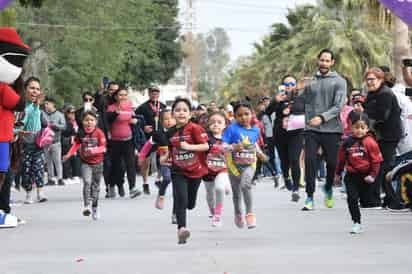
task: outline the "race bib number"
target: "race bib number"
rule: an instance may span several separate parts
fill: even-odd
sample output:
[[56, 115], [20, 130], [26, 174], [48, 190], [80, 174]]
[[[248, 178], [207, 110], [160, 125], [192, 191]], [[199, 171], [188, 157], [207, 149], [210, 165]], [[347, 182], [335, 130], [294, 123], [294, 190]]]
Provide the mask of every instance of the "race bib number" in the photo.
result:
[[256, 161], [256, 150], [253, 146], [252, 148], [246, 148], [239, 152], [235, 152], [234, 155], [234, 162], [239, 165], [251, 165], [255, 163]]

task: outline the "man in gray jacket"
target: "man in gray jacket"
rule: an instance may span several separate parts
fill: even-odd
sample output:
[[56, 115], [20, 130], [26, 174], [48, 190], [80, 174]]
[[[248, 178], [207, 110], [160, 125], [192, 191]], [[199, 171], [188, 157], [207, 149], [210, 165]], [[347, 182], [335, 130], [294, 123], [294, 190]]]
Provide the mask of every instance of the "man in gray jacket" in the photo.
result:
[[61, 143], [61, 133], [66, 127], [65, 117], [62, 112], [56, 110], [56, 101], [50, 97], [45, 98], [45, 107], [44, 116], [46, 119], [48, 124], [54, 132], [53, 143], [49, 146], [44, 149], [47, 163], [48, 179], [47, 185], [55, 185], [54, 177], [57, 177], [58, 185], [64, 185], [63, 178], [62, 166]]
[[315, 191], [315, 182], [319, 159], [318, 153], [320, 148], [327, 164], [327, 179], [324, 188], [325, 194], [325, 203], [326, 207], [331, 208], [334, 206], [333, 193], [332, 189], [337, 160], [340, 139], [343, 131], [340, 119], [340, 113], [344, 105], [347, 91], [347, 85], [345, 80], [337, 73], [331, 70], [335, 62], [334, 55], [332, 51], [325, 49], [320, 52], [318, 59], [319, 70], [310, 83], [306, 84], [303, 95], [305, 102], [305, 115], [306, 119], [305, 138], [305, 174], [307, 198], [303, 210], [312, 210], [314, 203], [313, 195]]

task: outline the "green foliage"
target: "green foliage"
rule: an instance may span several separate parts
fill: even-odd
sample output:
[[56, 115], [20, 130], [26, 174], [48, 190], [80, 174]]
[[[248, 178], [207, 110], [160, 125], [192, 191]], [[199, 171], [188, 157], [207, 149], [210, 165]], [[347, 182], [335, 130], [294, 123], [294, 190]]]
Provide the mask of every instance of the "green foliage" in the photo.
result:
[[299, 6], [294, 9], [289, 10], [287, 17], [288, 24], [273, 24], [271, 33], [255, 46], [255, 53], [232, 70], [220, 92], [228, 99], [239, 94], [241, 96], [246, 95], [253, 96], [270, 93], [278, 86], [283, 75], [291, 74], [299, 78], [311, 76], [317, 69], [317, 56], [321, 49], [330, 47], [336, 54], [336, 63], [335, 68], [338, 72], [352, 80], [355, 86], [361, 86], [363, 73], [369, 66], [386, 65], [391, 65], [392, 42], [390, 34], [382, 25], [370, 23], [370, 6], [365, 3], [369, 1], [347, 0], [327, 0], [319, 1], [320, 6]]
[[217, 96], [217, 92], [222, 81], [223, 81], [224, 71], [230, 60], [229, 50], [231, 45], [229, 35], [221, 28], [216, 28], [205, 34], [198, 34], [195, 40], [197, 60], [198, 60], [198, 86], [200, 101], [205, 102], [218, 99]]
[[[40, 76], [50, 93], [55, 95], [62, 101], [76, 102], [80, 101], [80, 94], [86, 90], [95, 90], [99, 87], [101, 76], [107, 76], [111, 79], [117, 80], [139, 89], [146, 87], [154, 83], [165, 83], [172, 77], [174, 72], [179, 66], [182, 59], [182, 52], [178, 39], [180, 27], [177, 22], [177, 1], [127, 0], [72, 0], [68, 1], [45, 1], [41, 7], [35, 9], [28, 7], [15, 6], [18, 16], [17, 27], [23, 38], [33, 49], [29, 62], [28, 73]], [[37, 63], [46, 59], [47, 66], [42, 70], [36, 69]]]

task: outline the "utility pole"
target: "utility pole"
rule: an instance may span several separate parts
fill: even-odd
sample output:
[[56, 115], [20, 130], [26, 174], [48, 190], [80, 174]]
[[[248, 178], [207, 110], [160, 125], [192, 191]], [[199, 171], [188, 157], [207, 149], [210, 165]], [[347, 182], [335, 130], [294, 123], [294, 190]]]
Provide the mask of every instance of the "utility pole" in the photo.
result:
[[198, 93], [197, 70], [197, 63], [196, 48], [195, 43], [194, 34], [196, 27], [196, 0], [186, 0], [187, 8], [186, 20], [185, 24], [186, 26], [186, 52], [187, 56], [186, 67], [186, 86], [189, 97], [193, 100], [198, 101]]

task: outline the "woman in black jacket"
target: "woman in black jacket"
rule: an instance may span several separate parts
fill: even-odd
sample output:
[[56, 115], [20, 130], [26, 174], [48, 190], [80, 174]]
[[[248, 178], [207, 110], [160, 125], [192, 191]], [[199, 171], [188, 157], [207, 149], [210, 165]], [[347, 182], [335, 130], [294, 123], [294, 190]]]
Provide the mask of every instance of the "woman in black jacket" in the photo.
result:
[[400, 199], [394, 191], [390, 183], [386, 183], [384, 179], [385, 175], [390, 169], [392, 163], [396, 156], [396, 148], [402, 136], [402, 128], [400, 116], [401, 112], [397, 99], [390, 88], [385, 85], [385, 74], [380, 68], [372, 68], [366, 72], [364, 79], [368, 90], [368, 93], [365, 104], [365, 111], [374, 122], [373, 127], [384, 161], [382, 162], [379, 174], [376, 180], [376, 198], [377, 202], [376, 206], [380, 205], [380, 185], [384, 189], [385, 195], [383, 207], [388, 206], [392, 209], [401, 209]]
[[[278, 93], [267, 108], [266, 112], [269, 116], [276, 112], [276, 117], [274, 123], [274, 128], [273, 137], [281, 162], [281, 167], [286, 187], [292, 191], [292, 201], [296, 202], [300, 199], [298, 192], [301, 173], [300, 160], [299, 162], [300, 156], [303, 146], [304, 114], [304, 99], [298, 96], [297, 83], [296, 78], [288, 75], [283, 78], [282, 83], [285, 88], [285, 92]], [[303, 121], [303, 125], [296, 127], [292, 124], [296, 124], [297, 120]], [[292, 180], [289, 175], [289, 170], [291, 170]]]

